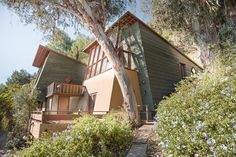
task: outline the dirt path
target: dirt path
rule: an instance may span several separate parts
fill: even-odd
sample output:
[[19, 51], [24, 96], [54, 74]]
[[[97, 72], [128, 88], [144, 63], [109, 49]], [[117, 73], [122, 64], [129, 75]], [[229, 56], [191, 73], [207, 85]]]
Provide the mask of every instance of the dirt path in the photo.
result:
[[141, 126], [140, 128], [136, 130], [135, 139], [134, 137], [133, 143], [130, 150], [129, 151], [127, 156], [125, 157], [144, 157], [151, 156], [149, 157], [160, 155], [161, 153], [157, 147], [156, 146], [156, 138], [154, 132], [155, 127], [154, 123], [149, 123], [151, 124], [146, 124]]

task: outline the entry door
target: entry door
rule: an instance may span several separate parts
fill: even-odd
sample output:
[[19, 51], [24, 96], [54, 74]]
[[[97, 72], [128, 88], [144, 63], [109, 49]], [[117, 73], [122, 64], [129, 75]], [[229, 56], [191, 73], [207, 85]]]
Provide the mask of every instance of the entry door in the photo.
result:
[[67, 96], [59, 96], [58, 101], [58, 114], [68, 114], [69, 108], [69, 97]]
[[95, 102], [96, 100], [96, 93], [92, 93], [94, 94], [90, 94], [89, 101], [89, 113], [92, 114], [93, 114]]

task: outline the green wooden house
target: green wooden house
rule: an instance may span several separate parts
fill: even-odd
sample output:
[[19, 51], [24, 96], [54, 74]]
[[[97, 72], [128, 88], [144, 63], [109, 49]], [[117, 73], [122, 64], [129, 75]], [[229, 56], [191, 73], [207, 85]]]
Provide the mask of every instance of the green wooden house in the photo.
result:
[[[85, 112], [99, 117], [111, 111], [121, 110], [123, 102], [121, 90], [115, 75], [108, 60], [97, 41], [94, 41], [83, 50], [90, 55], [87, 66], [77, 61], [60, 55], [45, 47], [40, 46], [33, 65], [40, 68], [36, 83], [36, 87], [45, 92], [45, 111], [39, 114], [35, 112], [32, 116], [36, 126], [36, 120], [39, 129], [30, 129], [34, 134], [39, 136], [40, 132], [51, 130], [55, 131], [61, 129], [55, 129], [59, 121], [63, 121], [63, 125], [76, 117], [80, 116], [80, 112]], [[116, 48], [120, 59], [126, 70], [126, 72], [134, 90], [138, 106], [135, 106], [140, 114], [143, 121], [147, 118], [152, 119], [155, 114], [155, 110], [159, 102], [166, 96], [174, 91], [175, 84], [185, 77], [202, 70], [202, 68], [162, 37], [155, 32], [148, 26], [130, 12], [127, 12], [117, 20], [106, 32]], [[61, 82], [56, 84], [52, 82]], [[76, 111], [80, 110], [76, 115]]]

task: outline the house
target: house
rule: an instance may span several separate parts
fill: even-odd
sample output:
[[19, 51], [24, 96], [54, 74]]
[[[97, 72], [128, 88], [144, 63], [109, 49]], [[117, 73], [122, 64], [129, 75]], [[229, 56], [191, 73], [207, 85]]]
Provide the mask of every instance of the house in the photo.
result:
[[[125, 68], [135, 93], [137, 103], [136, 107], [140, 113], [142, 119], [149, 118], [153, 118], [158, 103], [166, 96], [173, 92], [176, 83], [185, 77], [202, 70], [202, 68], [180, 51], [162, 37], [155, 32], [139, 19], [129, 12], [126, 12], [123, 16], [118, 19], [106, 32], [116, 48], [117, 48], [119, 57]], [[64, 76], [59, 78], [61, 79], [67, 75], [73, 76], [72, 80], [78, 78], [78, 84], [83, 89], [74, 105], [76, 109], [80, 109], [81, 112], [85, 112], [99, 116], [107, 113], [113, 110], [119, 110], [122, 108], [123, 98], [118, 82], [108, 60], [97, 41], [94, 41], [83, 50], [90, 56], [84, 73], [82, 73], [84, 66], [80, 62], [76, 69], [81, 72], [75, 75], [69, 74], [64, 75], [64, 71], [70, 71], [71, 66], [66, 66], [64, 70], [58, 73]], [[56, 89], [57, 85], [49, 85], [59, 76], [55, 75], [49, 82], [45, 82], [43, 87], [41, 90], [47, 89], [47, 93], [51, 93], [51, 89]], [[50, 98], [46, 96], [46, 104], [45, 113], [50, 110]], [[66, 117], [70, 115], [58, 111], [59, 108], [55, 108], [56, 112], [54, 116], [59, 116], [60, 114]], [[54, 63], [54, 71], [63, 63]], [[48, 59], [44, 59], [44, 61], [39, 61], [41, 66], [46, 63]], [[43, 121], [42, 123], [52, 123], [52, 118], [47, 121]], [[46, 75], [42, 75], [37, 79], [42, 80], [44, 79], [40, 77], [47, 77]], [[64, 105], [64, 109], [68, 111], [68, 105]], [[66, 119], [61, 118], [60, 120], [71, 120], [70, 118]], [[144, 116], [147, 115], [145, 111], [148, 111], [148, 117]], [[81, 76], [85, 76], [82, 82]], [[53, 69], [50, 74], [53, 75]], [[59, 102], [56, 101], [58, 107]], [[79, 116], [75, 114], [72, 116]], [[46, 116], [41, 114], [42, 117]], [[39, 52], [38, 50], [36, 58]], [[74, 72], [77, 70], [71, 70]]]

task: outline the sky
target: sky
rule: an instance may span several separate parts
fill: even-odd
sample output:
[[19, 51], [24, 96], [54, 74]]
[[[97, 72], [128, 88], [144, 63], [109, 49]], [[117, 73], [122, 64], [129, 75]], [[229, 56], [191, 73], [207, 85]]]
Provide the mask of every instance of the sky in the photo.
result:
[[[30, 24], [26, 25], [20, 21], [20, 18], [11, 10], [4, 6], [0, 5], [0, 83], [5, 83], [7, 79], [12, 73], [15, 70], [25, 69], [32, 74], [37, 72], [37, 68], [33, 67], [32, 64], [39, 45], [45, 45], [48, 43], [44, 39], [44, 34], [39, 30], [38, 30], [34, 24]], [[135, 14], [140, 18], [146, 20], [146, 18], [140, 11], [140, 4], [138, 3], [134, 9], [128, 9]], [[70, 29], [65, 30], [70, 36], [71, 38], [75, 38], [75, 34], [73, 32], [72, 28], [68, 28]], [[83, 32], [87, 33], [86, 31]]]

